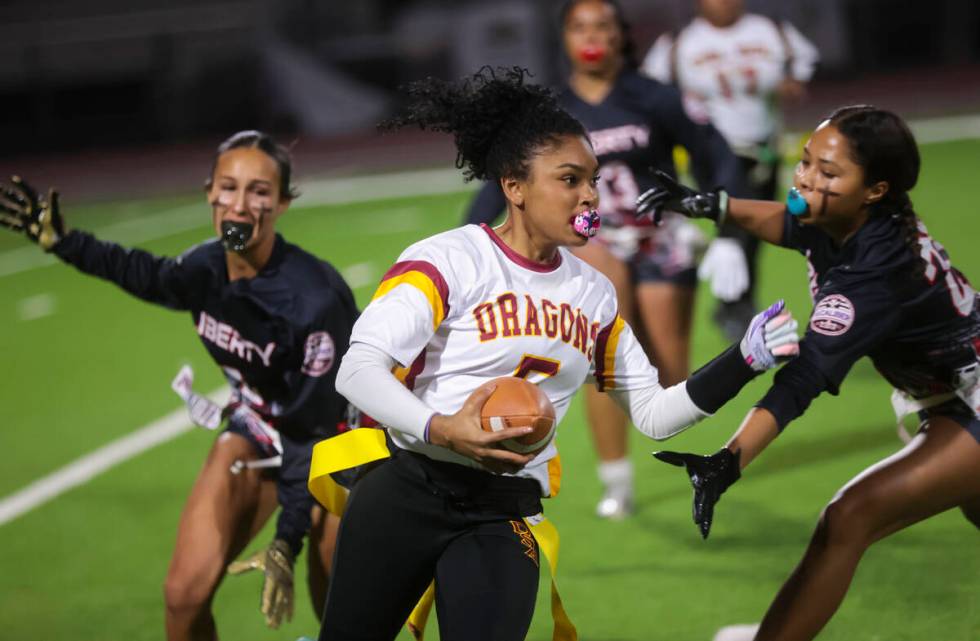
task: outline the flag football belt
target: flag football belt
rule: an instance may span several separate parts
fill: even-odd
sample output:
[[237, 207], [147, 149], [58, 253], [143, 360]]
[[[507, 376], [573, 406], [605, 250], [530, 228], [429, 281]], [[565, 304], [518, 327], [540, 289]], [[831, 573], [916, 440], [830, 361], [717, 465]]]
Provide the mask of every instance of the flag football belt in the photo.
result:
[[[312, 495], [329, 511], [340, 516], [346, 504], [347, 491], [336, 483], [330, 475], [335, 472], [391, 457], [383, 429], [358, 428], [317, 443], [313, 449], [308, 486]], [[551, 578], [551, 609], [554, 622], [553, 641], [578, 641], [577, 633], [564, 608], [556, 584], [556, 576], [560, 544], [558, 529], [541, 514], [523, 518], [548, 562]], [[416, 640], [422, 641], [426, 624], [435, 596], [434, 581], [429, 586], [410, 615], [407, 625]]]

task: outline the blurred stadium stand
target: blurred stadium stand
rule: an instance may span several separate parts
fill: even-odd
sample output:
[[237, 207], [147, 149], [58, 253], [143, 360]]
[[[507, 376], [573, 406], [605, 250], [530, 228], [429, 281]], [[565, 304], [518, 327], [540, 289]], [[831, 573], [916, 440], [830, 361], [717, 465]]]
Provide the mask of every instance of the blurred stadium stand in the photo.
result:
[[[78, 185], [85, 195], [99, 191], [85, 186], [101, 171], [124, 193], [157, 193], [188, 186], [187, 166], [200, 167], [217, 140], [237, 129], [259, 127], [302, 142], [297, 149], [300, 171], [342, 173], [448, 161], [449, 142], [411, 132], [378, 140], [372, 126], [399, 104], [398, 85], [426, 75], [457, 77], [484, 64], [528, 66], [540, 82], [557, 82], [565, 72], [556, 25], [559, 1], [369, 0], [347, 3], [313, 0], [4, 0], [0, 5], [0, 132], [3, 142], [0, 173], [17, 169], [40, 180], [54, 179], [64, 188]], [[807, 104], [786, 111], [789, 126], [804, 127], [830, 108], [847, 101], [875, 102], [896, 108], [908, 117], [954, 112], [980, 112], [980, 1], [956, 0], [746, 0], [749, 10], [789, 19], [819, 46], [823, 59]], [[694, 0], [623, 0], [641, 54], [659, 33], [686, 23], [694, 12]], [[142, 179], [122, 179], [130, 171]]]

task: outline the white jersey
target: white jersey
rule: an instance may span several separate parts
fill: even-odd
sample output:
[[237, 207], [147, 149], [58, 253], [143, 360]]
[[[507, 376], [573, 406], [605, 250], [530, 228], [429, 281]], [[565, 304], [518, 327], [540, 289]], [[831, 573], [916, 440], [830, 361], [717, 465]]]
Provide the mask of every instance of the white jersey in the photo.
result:
[[[515, 253], [487, 226], [468, 225], [420, 241], [406, 249], [384, 277], [374, 297], [353, 328], [351, 343], [365, 343], [384, 351], [403, 366], [394, 373], [429, 408], [446, 415], [457, 412], [477, 386], [499, 376], [520, 376], [538, 385], [553, 403], [559, 424], [577, 390], [589, 379], [604, 389], [659, 388], [657, 373], [630, 329], [618, 314], [615, 290], [606, 277], [562, 247], [551, 264], [534, 263]], [[539, 481], [544, 497], [556, 494], [560, 484], [560, 465], [554, 441], [517, 475]], [[479, 463], [400, 430], [388, 430], [395, 445], [441, 460], [479, 468]]]
[[768, 142], [776, 131], [775, 92], [785, 77], [806, 83], [811, 77], [819, 57], [815, 47], [789, 23], [778, 23], [761, 15], [745, 14], [733, 25], [723, 28], [715, 27], [701, 16], [696, 18], [674, 38], [673, 34], [664, 34], [654, 43], [643, 64], [643, 71], [661, 82], [677, 84], [684, 94], [685, 102], [692, 119], [710, 120], [737, 153]]

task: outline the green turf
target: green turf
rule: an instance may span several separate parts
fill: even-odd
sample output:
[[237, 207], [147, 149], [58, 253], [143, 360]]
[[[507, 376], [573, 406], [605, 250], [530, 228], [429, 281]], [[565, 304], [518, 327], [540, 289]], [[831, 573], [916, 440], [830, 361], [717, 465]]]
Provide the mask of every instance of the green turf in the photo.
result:
[[[683, 473], [650, 460], [649, 451], [661, 447], [634, 433], [631, 452], [637, 467], [638, 515], [623, 523], [607, 523], [591, 516], [599, 492], [589, 438], [577, 401], [560, 429], [559, 439], [565, 470], [562, 494], [545, 506], [564, 537], [559, 583], [568, 610], [585, 640], [705, 640], [722, 624], [757, 621], [802, 552], [820, 509], [842, 484], [866, 466], [897, 449], [887, 387], [865, 360], [853, 369], [838, 398], [822, 397], [752, 467], [720, 504], [711, 539], [703, 543], [690, 520], [689, 492]], [[62, 266], [47, 266], [0, 278], [0, 344], [5, 374], [0, 391], [5, 421], [0, 446], [6, 457], [0, 488], [1, 497], [107, 442], [168, 413], [179, 405], [168, 383], [182, 363], [194, 364], [202, 390], [218, 386], [220, 379], [192, 330], [189, 317], [148, 306]], [[198, 429], [144, 454], [0, 528], [0, 639], [50, 638], [83, 640], [163, 638], [162, 585], [181, 507], [213, 436]], [[821, 638], [834, 641], [917, 640], [971, 641], [980, 638], [980, 547], [977, 532], [955, 511], [909, 529], [872, 548], [861, 565], [848, 598]], [[375, 280], [408, 243], [458, 222], [467, 195], [461, 194], [327, 207], [300, 206], [280, 221], [285, 236], [342, 267], [358, 264]], [[970, 248], [980, 232], [971, 193], [980, 141], [924, 146], [922, 180], [912, 198], [933, 234], [946, 245], [955, 264], [976, 281], [980, 259]], [[123, 239], [139, 231], [121, 223], [175, 209], [185, 231], [158, 234], [140, 246], [165, 255], [176, 253], [208, 236], [206, 209], [201, 202], [199, 228], [187, 229], [188, 198], [74, 209], [65, 201], [69, 221]], [[229, 579], [219, 592], [215, 608], [223, 639], [292, 639], [316, 630], [304, 587], [299, 588], [295, 621], [277, 632], [265, 630], [257, 610], [259, 577]], [[785, 297], [799, 317], [809, 312], [805, 265], [797, 255], [770, 247], [763, 255], [762, 298]], [[764, 390], [767, 376], [708, 421], [670, 442], [669, 448], [714, 451]], [[724, 345], [708, 318], [711, 302], [704, 291], [699, 293], [693, 362], [701, 363]], [[19, 319], [24, 300], [41, 294], [54, 297], [54, 314], [29, 321]], [[546, 583], [543, 579], [531, 640], [551, 639]], [[0, 256], [19, 247], [18, 239], [0, 235]], [[366, 284], [355, 291], [363, 305], [374, 287]]]

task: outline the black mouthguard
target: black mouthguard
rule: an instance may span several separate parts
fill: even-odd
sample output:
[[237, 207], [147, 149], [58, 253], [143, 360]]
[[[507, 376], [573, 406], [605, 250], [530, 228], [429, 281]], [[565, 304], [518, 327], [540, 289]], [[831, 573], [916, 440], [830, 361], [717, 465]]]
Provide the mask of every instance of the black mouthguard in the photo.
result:
[[254, 229], [254, 225], [250, 223], [237, 222], [233, 221], [222, 221], [221, 226], [221, 240], [223, 245], [227, 251], [233, 251], [237, 253], [243, 252], [252, 236]]

